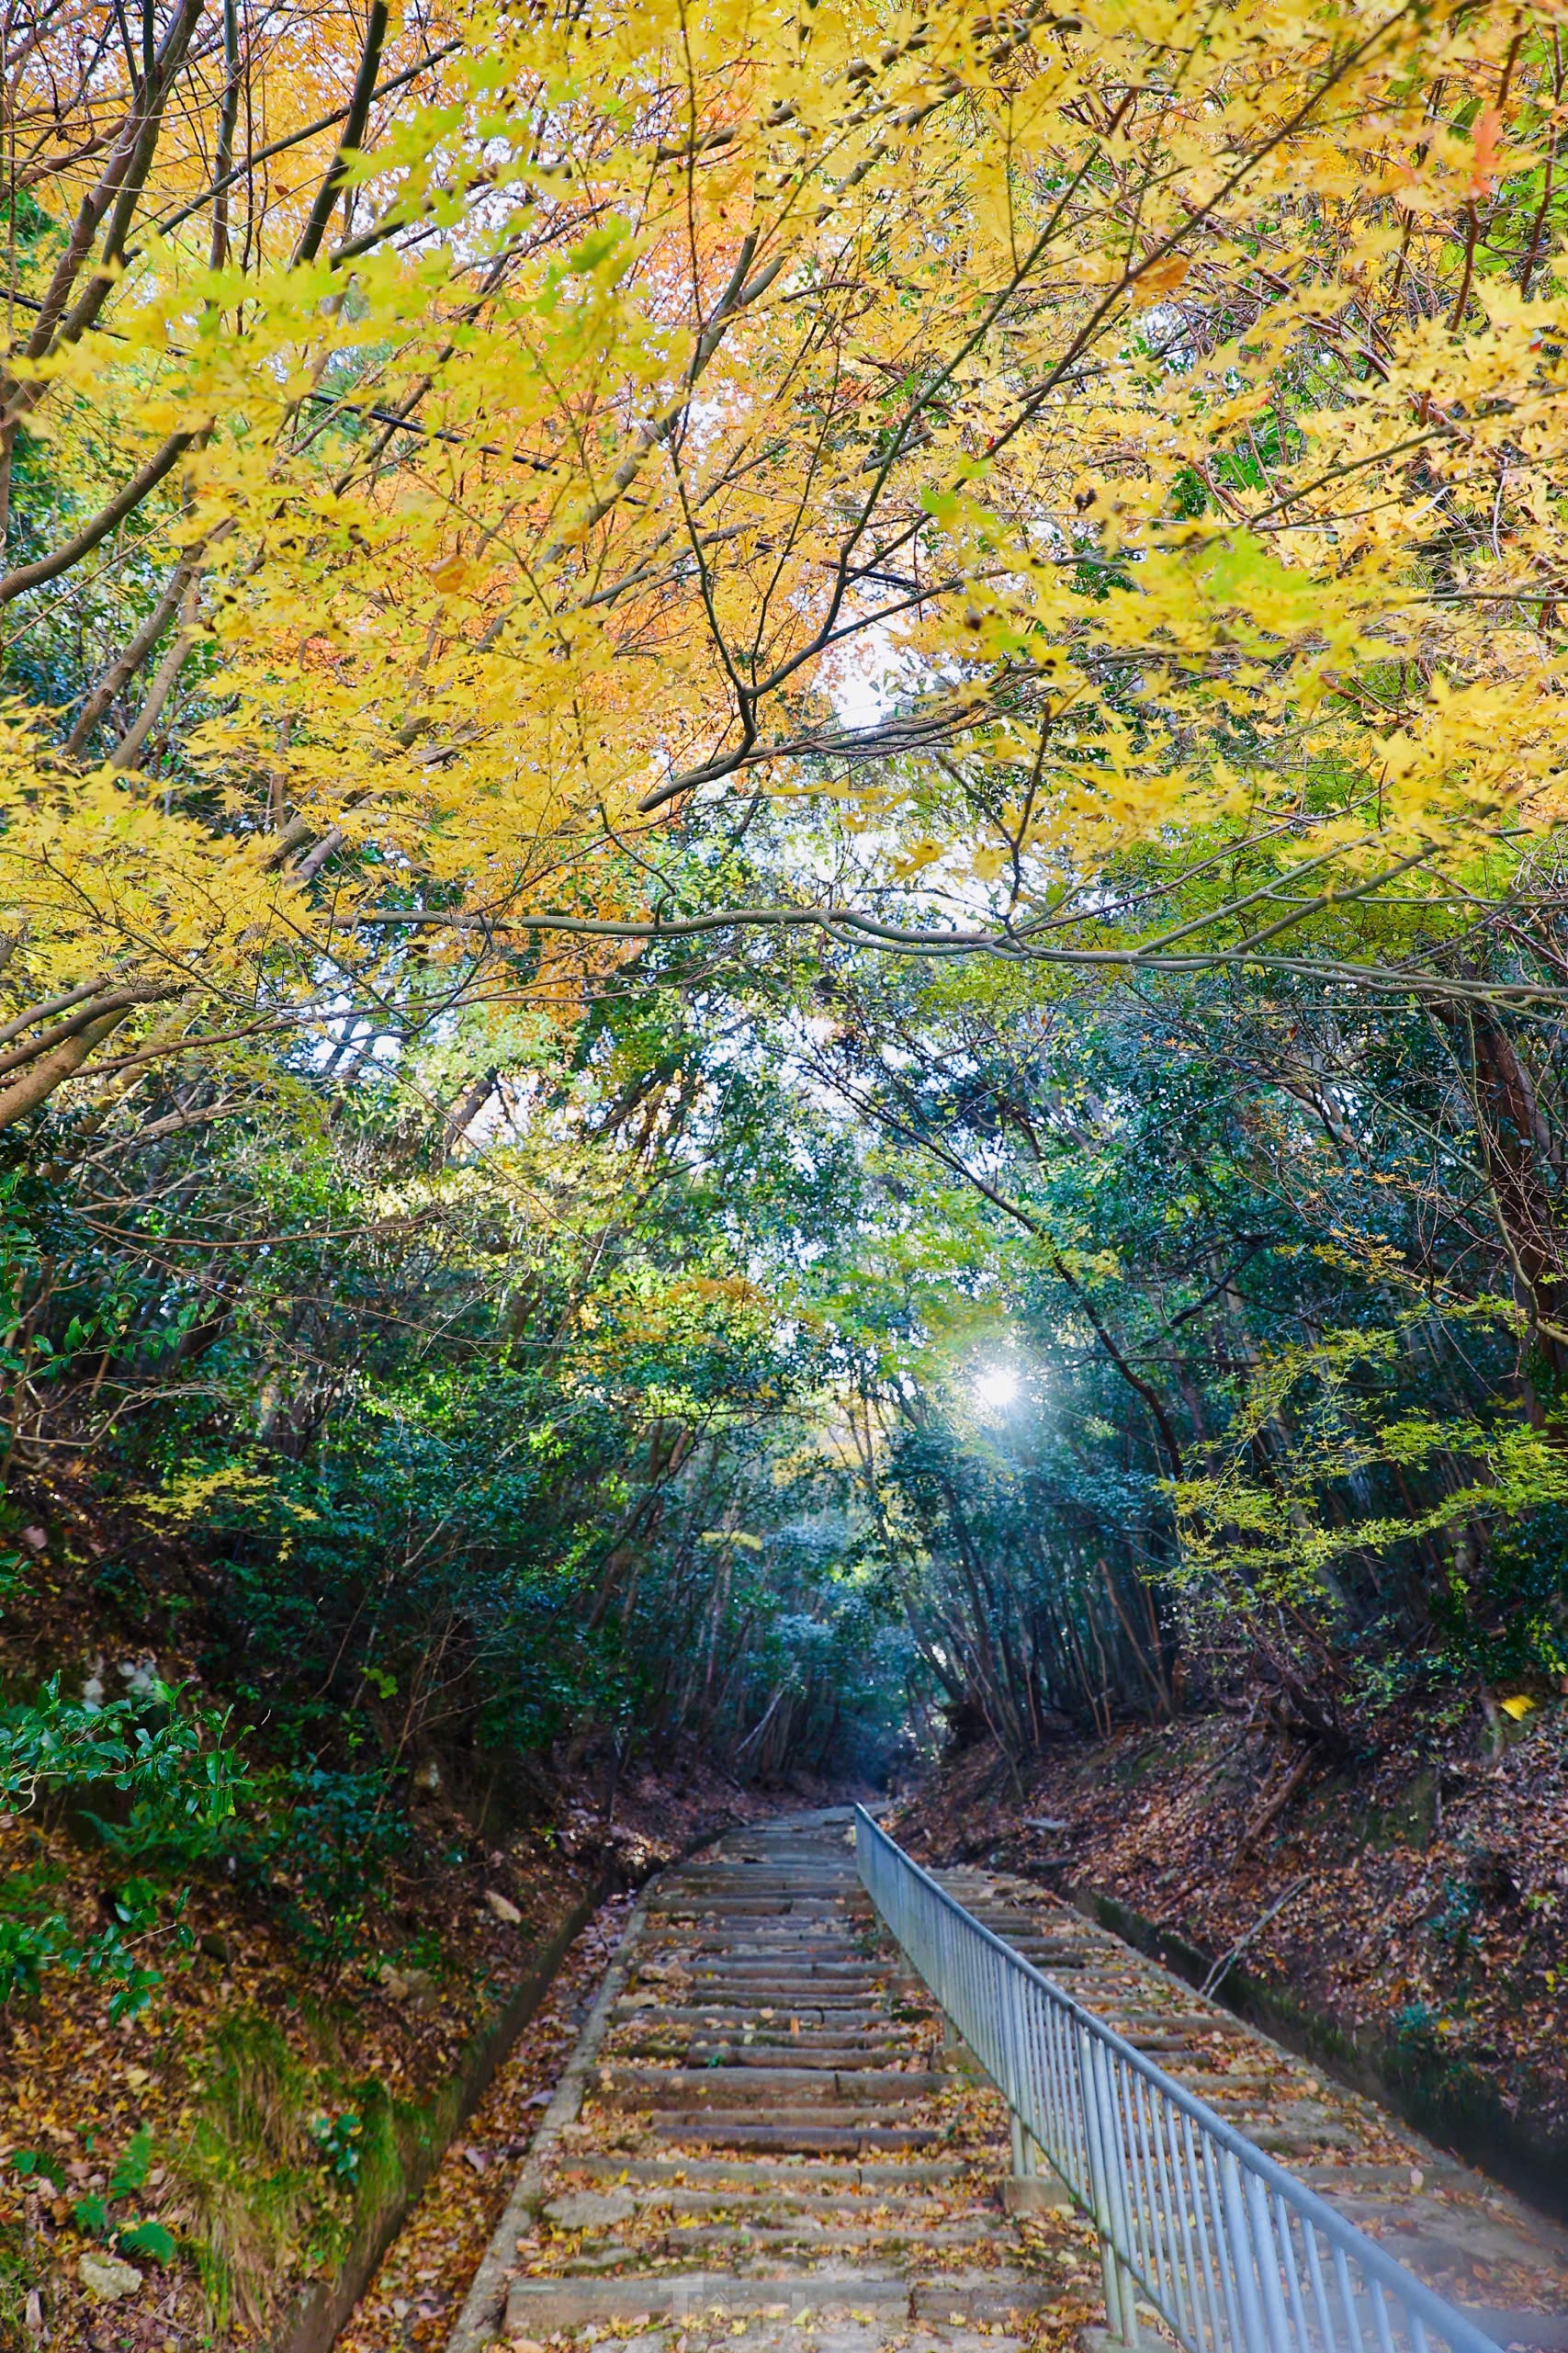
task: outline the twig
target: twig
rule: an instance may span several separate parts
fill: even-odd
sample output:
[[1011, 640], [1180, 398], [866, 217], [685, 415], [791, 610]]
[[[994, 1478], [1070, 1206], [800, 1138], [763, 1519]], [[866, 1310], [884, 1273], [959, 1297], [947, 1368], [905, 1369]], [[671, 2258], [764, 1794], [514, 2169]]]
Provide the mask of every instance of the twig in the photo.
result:
[[1308, 1748], [1286, 1774], [1245, 1828], [1236, 1850], [1236, 1861], [1245, 1856], [1285, 1809], [1314, 1767], [1317, 1758], [1314, 1750]]
[[1304, 1872], [1292, 1884], [1210, 1970], [1200, 1989], [1202, 1996], [1210, 1997], [1224, 1980], [1235, 1962], [1263, 1930], [1308, 1882], [1313, 1874]]

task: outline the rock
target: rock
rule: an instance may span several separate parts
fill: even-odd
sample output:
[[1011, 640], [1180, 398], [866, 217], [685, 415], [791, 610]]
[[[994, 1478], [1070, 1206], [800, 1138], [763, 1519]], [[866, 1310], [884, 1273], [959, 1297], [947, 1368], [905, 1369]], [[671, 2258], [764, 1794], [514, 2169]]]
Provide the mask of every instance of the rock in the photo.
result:
[[1066, 2186], [1051, 2175], [1024, 2176], [1011, 2175], [1006, 2178], [1002, 2185], [1003, 2208], [1009, 2215], [1015, 2217], [1037, 2214], [1069, 2207], [1072, 2201]]
[[376, 1980], [381, 1991], [390, 1999], [399, 2001], [431, 1995], [435, 1982], [431, 1972], [420, 1968], [399, 1969], [389, 1963], [383, 1965], [376, 1974]]
[[115, 2301], [135, 2291], [142, 2283], [142, 2273], [118, 2257], [91, 2249], [80, 2257], [78, 2272], [83, 2284], [95, 2298], [103, 2302]]
[[563, 2229], [582, 2230], [612, 2227], [629, 2219], [636, 2211], [636, 2202], [630, 2191], [618, 2189], [606, 2192], [582, 2190], [565, 2193], [546, 2202], [542, 2212], [548, 2220]]
[[484, 1902], [495, 1917], [506, 1925], [521, 1925], [523, 1916], [517, 1907], [506, 1897], [496, 1891], [488, 1889], [484, 1893]]

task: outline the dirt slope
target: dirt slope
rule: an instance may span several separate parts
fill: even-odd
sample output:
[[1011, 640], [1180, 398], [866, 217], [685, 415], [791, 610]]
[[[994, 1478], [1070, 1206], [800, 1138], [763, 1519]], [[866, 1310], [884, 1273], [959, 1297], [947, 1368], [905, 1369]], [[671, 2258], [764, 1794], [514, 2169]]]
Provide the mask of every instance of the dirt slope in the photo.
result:
[[1506, 1717], [1435, 1724], [1413, 1713], [1387, 1725], [1377, 1750], [1334, 1766], [1297, 1745], [1215, 1715], [1053, 1749], [1020, 1775], [986, 1747], [953, 1758], [888, 1826], [919, 1855], [939, 1862], [992, 1858], [1086, 1901], [1107, 1895], [1215, 1960], [1241, 1947], [1237, 1964], [1254, 1982], [1340, 2029], [1350, 2066], [1360, 2051], [1399, 2079], [1426, 2128], [1456, 2142], [1499, 2132], [1547, 2148], [1568, 2146], [1568, 1706], [1538, 1708], [1517, 1725]]

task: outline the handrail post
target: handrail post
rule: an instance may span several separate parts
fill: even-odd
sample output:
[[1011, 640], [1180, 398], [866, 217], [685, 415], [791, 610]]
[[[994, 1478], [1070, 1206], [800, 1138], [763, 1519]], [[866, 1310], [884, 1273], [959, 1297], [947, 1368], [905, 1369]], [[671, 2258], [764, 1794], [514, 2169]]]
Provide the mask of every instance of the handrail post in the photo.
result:
[[1089, 2163], [1092, 2217], [1098, 2233], [1108, 2325], [1127, 2345], [1137, 2344], [1135, 2306], [1132, 2280], [1121, 2259], [1117, 2245], [1118, 2224], [1112, 2166], [1113, 2120], [1107, 2114], [1098, 2046], [1085, 2025], [1077, 2023], [1076, 2034], [1078, 2087]]
[[1007, 1980], [1006, 2014], [1010, 2065], [1005, 2090], [1009, 2103], [1012, 2168], [1015, 2177], [1032, 2178], [1039, 2174], [1039, 2148], [1024, 2116], [1024, 2104], [1032, 2087], [1024, 1989], [1017, 1972], [1010, 1970]]

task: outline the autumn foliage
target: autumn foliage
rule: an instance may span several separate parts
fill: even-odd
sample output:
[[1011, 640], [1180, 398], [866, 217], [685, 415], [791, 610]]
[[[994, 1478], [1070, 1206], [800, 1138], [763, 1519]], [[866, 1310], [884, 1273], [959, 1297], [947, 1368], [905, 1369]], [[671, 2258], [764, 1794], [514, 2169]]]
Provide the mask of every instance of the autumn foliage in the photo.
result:
[[[1550, 10], [1338, 5], [1016, 7], [490, 6], [469, 14], [147, 2], [139, 22], [67, 5], [19, 8], [7, 31], [11, 334], [4, 406], [11, 684], [0, 766], [10, 1011], [0, 1120], [15, 1122], [65, 1080], [290, 1028], [344, 991], [373, 993], [393, 1026], [420, 1002], [569, 980], [571, 931], [823, 921], [872, 941], [926, 931], [1042, 960], [1139, 957], [1159, 967], [1290, 956], [1337, 895], [1399, 885], [1443, 910], [1558, 814], [1562, 347], [1556, 325], [1562, 51]], [[807, 860], [780, 900], [683, 906], [656, 871], [669, 840], [716, 839], [754, 793], [825, 795], [841, 854]], [[1176, 826], [1183, 871], [1228, 854], [1232, 875], [1175, 922], [1163, 885], [1107, 910], [1106, 876]], [[92, 650], [89, 682], [54, 692], [66, 639]]]

